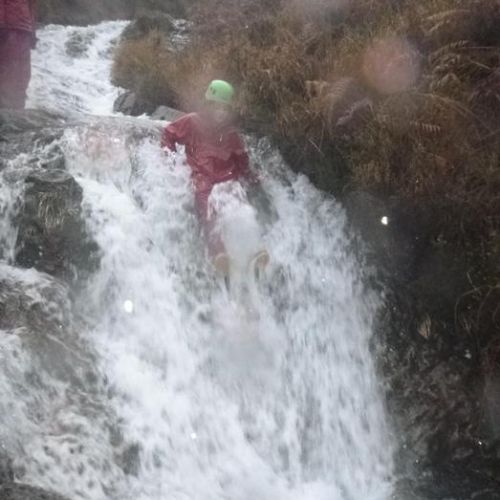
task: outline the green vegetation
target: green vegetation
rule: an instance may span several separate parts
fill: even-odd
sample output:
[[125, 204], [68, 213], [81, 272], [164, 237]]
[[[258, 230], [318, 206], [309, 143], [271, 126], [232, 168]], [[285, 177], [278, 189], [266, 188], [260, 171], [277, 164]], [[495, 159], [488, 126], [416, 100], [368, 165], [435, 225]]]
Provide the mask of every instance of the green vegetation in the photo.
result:
[[155, 30], [139, 40], [123, 41], [117, 50], [114, 71], [115, 82], [140, 92], [160, 103], [173, 104], [186, 109], [194, 107], [205, 86], [214, 77], [231, 80], [239, 89], [239, 109], [245, 124], [273, 136], [295, 168], [305, 170], [319, 187], [341, 194], [356, 188], [387, 198], [398, 198], [413, 215], [417, 225], [425, 228], [421, 242], [427, 256], [439, 252], [461, 262], [461, 285], [454, 287], [452, 301], [440, 305], [421, 297], [423, 309], [437, 316], [435, 323], [474, 340], [478, 362], [487, 370], [500, 368], [500, 133], [500, 2], [496, 0], [421, 0], [354, 0], [343, 2], [314, 1], [266, 2], [220, 2], [202, 1], [191, 13], [196, 28], [189, 44], [179, 52], [172, 50], [163, 34]]

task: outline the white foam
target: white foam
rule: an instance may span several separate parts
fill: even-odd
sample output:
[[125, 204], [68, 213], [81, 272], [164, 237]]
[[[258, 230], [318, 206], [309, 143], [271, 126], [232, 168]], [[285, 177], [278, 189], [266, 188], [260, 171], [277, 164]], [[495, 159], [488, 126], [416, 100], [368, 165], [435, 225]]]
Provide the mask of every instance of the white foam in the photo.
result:
[[[32, 58], [32, 78], [29, 89], [27, 107], [43, 108], [72, 115], [79, 112], [103, 115], [112, 114], [113, 104], [120, 91], [110, 83], [111, 70], [113, 51], [110, 45], [116, 41], [127, 23], [123, 22], [107, 22], [95, 26], [81, 27], [50, 25], [37, 32], [38, 43]], [[66, 42], [76, 36], [88, 39], [87, 48], [78, 58], [67, 52]]]

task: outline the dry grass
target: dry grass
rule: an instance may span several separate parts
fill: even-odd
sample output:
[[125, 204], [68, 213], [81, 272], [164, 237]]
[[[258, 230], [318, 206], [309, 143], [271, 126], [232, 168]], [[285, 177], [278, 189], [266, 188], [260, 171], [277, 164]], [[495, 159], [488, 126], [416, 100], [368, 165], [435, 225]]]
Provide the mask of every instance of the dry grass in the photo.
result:
[[105, 20], [131, 19], [148, 12], [165, 12], [176, 17], [181, 17], [185, 15], [187, 9], [194, 0], [111, 0], [107, 1], [97, 0], [37, 0], [36, 4], [37, 16], [38, 21], [45, 24], [51, 23], [73, 25], [87, 25], [101, 22]]
[[[422, 74], [414, 88], [386, 97], [378, 103], [366, 124], [358, 130], [354, 142], [360, 143], [353, 157], [353, 177], [356, 183], [387, 192], [396, 192], [417, 203], [423, 203], [443, 209], [443, 231], [452, 239], [487, 236], [498, 227], [500, 211], [500, 181], [499, 154], [500, 138], [497, 121], [500, 110], [500, 40], [494, 24], [500, 22], [500, 6], [494, 2], [473, 2], [469, 9], [450, 10], [422, 18], [419, 44], [426, 49], [422, 54]], [[460, 214], [460, 227], [450, 219]], [[452, 32], [448, 23], [449, 18], [457, 29]]]
[[112, 78], [115, 85], [134, 90], [138, 92], [149, 100], [174, 106], [177, 104], [172, 88], [172, 77], [165, 72], [171, 67], [175, 66], [176, 55], [169, 48], [163, 35], [157, 31], [153, 31], [144, 38], [129, 40], [124, 40], [119, 46], [115, 54]]
[[142, 40], [123, 43], [117, 53], [114, 70], [115, 80], [125, 88], [145, 89], [159, 101], [170, 99], [173, 91], [180, 106], [191, 108], [211, 78], [220, 77], [233, 81], [239, 89], [239, 109], [244, 119], [273, 134], [281, 145], [292, 146], [295, 157], [316, 164], [316, 171], [308, 171], [321, 187], [354, 187], [404, 199], [429, 226], [429, 245], [444, 244], [467, 257], [471, 268], [465, 270], [471, 287], [457, 298], [456, 329], [478, 338], [478, 349], [488, 359], [499, 359], [500, 343], [494, 333], [499, 321], [498, 300], [500, 281], [500, 131], [500, 2], [496, 0], [421, 0], [352, 0], [343, 3], [323, 0], [262, 3], [260, 7], [251, 1], [200, 1], [192, 14], [198, 26], [189, 46], [180, 53], [171, 52], [165, 40], [156, 32]]

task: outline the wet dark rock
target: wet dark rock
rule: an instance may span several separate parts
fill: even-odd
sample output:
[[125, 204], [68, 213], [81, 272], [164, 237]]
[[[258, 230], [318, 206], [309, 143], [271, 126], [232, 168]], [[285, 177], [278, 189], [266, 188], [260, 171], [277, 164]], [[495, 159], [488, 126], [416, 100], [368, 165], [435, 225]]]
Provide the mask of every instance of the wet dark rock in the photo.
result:
[[[114, 112], [120, 112], [126, 115], [135, 116], [139, 116], [145, 114], [150, 115], [157, 111], [159, 107], [164, 108], [178, 109], [179, 96], [170, 88], [162, 85], [157, 81], [147, 79], [140, 80], [134, 84], [134, 90], [130, 90], [123, 93], [115, 100], [113, 108]], [[115, 84], [127, 87], [127, 82], [116, 81]]]
[[484, 405], [486, 409], [486, 417], [493, 436], [496, 440], [500, 439], [500, 375], [492, 373], [489, 373], [486, 378], [485, 382], [484, 399]]
[[16, 262], [19, 266], [27, 268], [32, 267], [57, 277], [71, 281], [80, 275], [92, 270], [96, 264], [97, 246], [87, 236], [81, 214], [82, 189], [70, 174], [61, 170], [36, 171], [27, 177], [24, 198], [24, 204], [19, 219], [19, 230], [16, 245]]
[[416, 487], [413, 478], [399, 478], [396, 482], [394, 486], [393, 493], [391, 499], [394, 500], [404, 499], [405, 500], [429, 500], [415, 492]]
[[[418, 256], [410, 273], [405, 274], [406, 280], [401, 280], [400, 268], [395, 267], [395, 279], [391, 282], [384, 276], [386, 303], [374, 341], [374, 348], [385, 382], [388, 410], [393, 419], [393, 425], [400, 440], [396, 461], [400, 472], [410, 473], [411, 469], [419, 470], [423, 467], [432, 470], [445, 464], [457, 465], [466, 460], [474, 463], [484, 453], [483, 444], [491, 435], [484, 427], [484, 409], [481, 404], [484, 383], [477, 365], [474, 339], [457, 335], [453, 327], [453, 308], [442, 288], [447, 266], [441, 271], [431, 266], [426, 270], [428, 262], [434, 260], [434, 254], [427, 252]], [[419, 289], [424, 278], [430, 288], [425, 294]], [[451, 279], [447, 286], [455, 286]]]
[[160, 106], [152, 113], [151, 118], [154, 120], [171, 121], [175, 120], [184, 114], [182, 112], [167, 106]]
[[40, 159], [45, 158], [46, 153], [44, 150], [47, 145], [49, 145], [61, 137], [67, 125], [67, 120], [59, 115], [41, 110], [28, 110], [18, 111], [0, 110], [0, 160], [0, 170], [5, 166], [5, 162], [16, 157], [20, 154], [25, 154], [29, 152], [36, 152], [40, 154]]
[[11, 483], [0, 485], [0, 499], [3, 500], [67, 500], [66, 498], [56, 493], [47, 491], [39, 488], [23, 484]]
[[[12, 266], [2, 265], [0, 269], [0, 340], [5, 336], [18, 336], [15, 342], [23, 352], [20, 356], [29, 360], [29, 365], [18, 366], [16, 351], [7, 361], [5, 368], [15, 378], [4, 381], [7, 385], [14, 384], [22, 401], [39, 406], [36, 401], [62, 397], [62, 392], [57, 397], [53, 385], [55, 381], [59, 381], [78, 391], [90, 398], [101, 390], [99, 378], [93, 367], [95, 361], [84, 345], [72, 313], [73, 307], [71, 289], [67, 284], [46, 274], [40, 274], [33, 270], [21, 270]], [[2, 431], [14, 439], [15, 437], [9, 427], [13, 422], [2, 422]], [[21, 451], [20, 459], [22, 464], [23, 455]]]
[[[395, 425], [403, 438], [401, 456], [406, 458], [409, 463], [414, 462], [421, 464], [438, 464], [449, 461], [459, 461], [480, 453], [480, 436], [476, 433], [480, 423], [479, 395], [481, 388], [474, 376], [474, 365], [467, 357], [467, 347], [458, 345], [455, 350], [441, 338], [427, 340], [418, 338], [418, 333], [404, 326], [398, 339], [386, 338], [387, 351], [383, 355], [383, 362], [389, 389], [387, 394], [389, 407], [395, 418]], [[464, 350], [459, 352], [460, 347]]]
[[149, 14], [141, 16], [137, 19], [129, 24], [124, 30], [121, 35], [124, 40], [132, 40], [139, 39], [154, 31], [158, 31], [168, 36], [175, 30], [175, 27], [173, 18], [167, 14], [164, 14], [160, 12], [153, 12]]
[[[314, 141], [306, 141], [300, 142], [293, 139], [284, 139], [281, 137], [274, 137], [274, 143], [278, 148], [283, 158], [290, 167], [296, 172], [306, 175], [314, 185], [325, 192], [338, 194], [341, 193], [347, 181], [349, 174], [349, 164], [336, 147], [329, 145], [324, 145], [320, 148]], [[249, 130], [254, 131], [259, 135], [273, 134], [273, 130], [269, 129], [271, 121], [268, 118], [263, 121], [257, 120], [249, 124]], [[257, 126], [260, 130], [256, 130]]]
[[67, 39], [65, 46], [66, 53], [70, 56], [76, 58], [83, 57], [87, 51], [89, 44], [94, 40], [95, 34], [91, 32], [83, 33], [79, 32], [75, 32]]
[[132, 91], [128, 91], [118, 97], [115, 101], [113, 108], [114, 112], [120, 112], [126, 115], [135, 116], [139, 116], [145, 114], [151, 114], [156, 109], [156, 105]]
[[34, 130], [42, 128], [57, 127], [64, 125], [66, 120], [63, 116], [43, 110], [24, 110], [20, 111], [16, 110], [0, 110], [0, 134], [7, 140], [6, 134], [24, 132], [30, 130]]
[[458, 465], [448, 464], [425, 471], [420, 477], [413, 481], [414, 490], [423, 498], [427, 500], [441, 500], [445, 499], [466, 500], [500, 500], [500, 483], [497, 477], [488, 475], [476, 470], [473, 464], [465, 462]]
[[55, 147], [48, 152], [45, 156], [40, 158], [40, 167], [50, 170], [66, 170], [66, 160], [62, 151], [57, 147]]
[[66, 330], [71, 321], [69, 308], [67, 287], [56, 279], [46, 276], [42, 279], [24, 278], [20, 271], [5, 265], [1, 270], [0, 277], [0, 330], [7, 332], [14, 332], [19, 330], [28, 331], [54, 332], [59, 330], [63, 325]]
[[11, 458], [3, 451], [0, 446], [0, 485], [11, 482], [14, 480], [13, 464]]
[[371, 263], [390, 280], [405, 281], [413, 274], [416, 263], [423, 249], [422, 242], [423, 229], [413, 217], [411, 211], [396, 200], [386, 200], [362, 191], [351, 191], [342, 200], [351, 224], [355, 230], [361, 234], [363, 241], [366, 245], [367, 255]]
[[469, 500], [473, 498], [499, 499], [500, 463], [497, 444], [500, 418], [500, 382], [493, 378], [485, 381], [474, 337], [457, 334], [455, 319], [456, 298], [469, 291], [466, 256], [453, 251], [446, 241], [434, 240], [428, 234], [433, 227], [432, 220], [417, 219], [416, 211], [399, 199], [357, 191], [346, 194], [343, 199], [352, 229], [362, 237], [354, 243], [359, 243], [363, 255], [376, 271], [374, 282], [383, 292], [385, 299], [372, 344], [384, 381], [388, 409], [396, 435], [399, 439], [396, 455], [397, 473], [410, 479], [404, 489], [412, 493], [401, 495], [406, 498]]

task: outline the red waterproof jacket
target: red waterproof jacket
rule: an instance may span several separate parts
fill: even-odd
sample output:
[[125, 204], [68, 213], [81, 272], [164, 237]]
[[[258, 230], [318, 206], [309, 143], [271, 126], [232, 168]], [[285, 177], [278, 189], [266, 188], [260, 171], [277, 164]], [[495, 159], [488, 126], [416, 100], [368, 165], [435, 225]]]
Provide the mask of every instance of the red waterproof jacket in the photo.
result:
[[215, 184], [231, 180], [236, 180], [241, 178], [254, 179], [249, 168], [249, 160], [243, 143], [237, 131], [232, 128], [220, 135], [204, 130], [199, 114], [193, 113], [184, 116], [169, 125], [164, 129], [162, 137], [162, 147], [166, 147], [172, 151], [176, 151], [176, 144], [185, 145], [187, 161], [192, 170], [192, 176], [196, 192], [202, 192], [210, 191]]
[[0, 29], [19, 30], [26, 31], [30, 33], [34, 33], [36, 28], [35, 17], [35, 0], [0, 0]]

